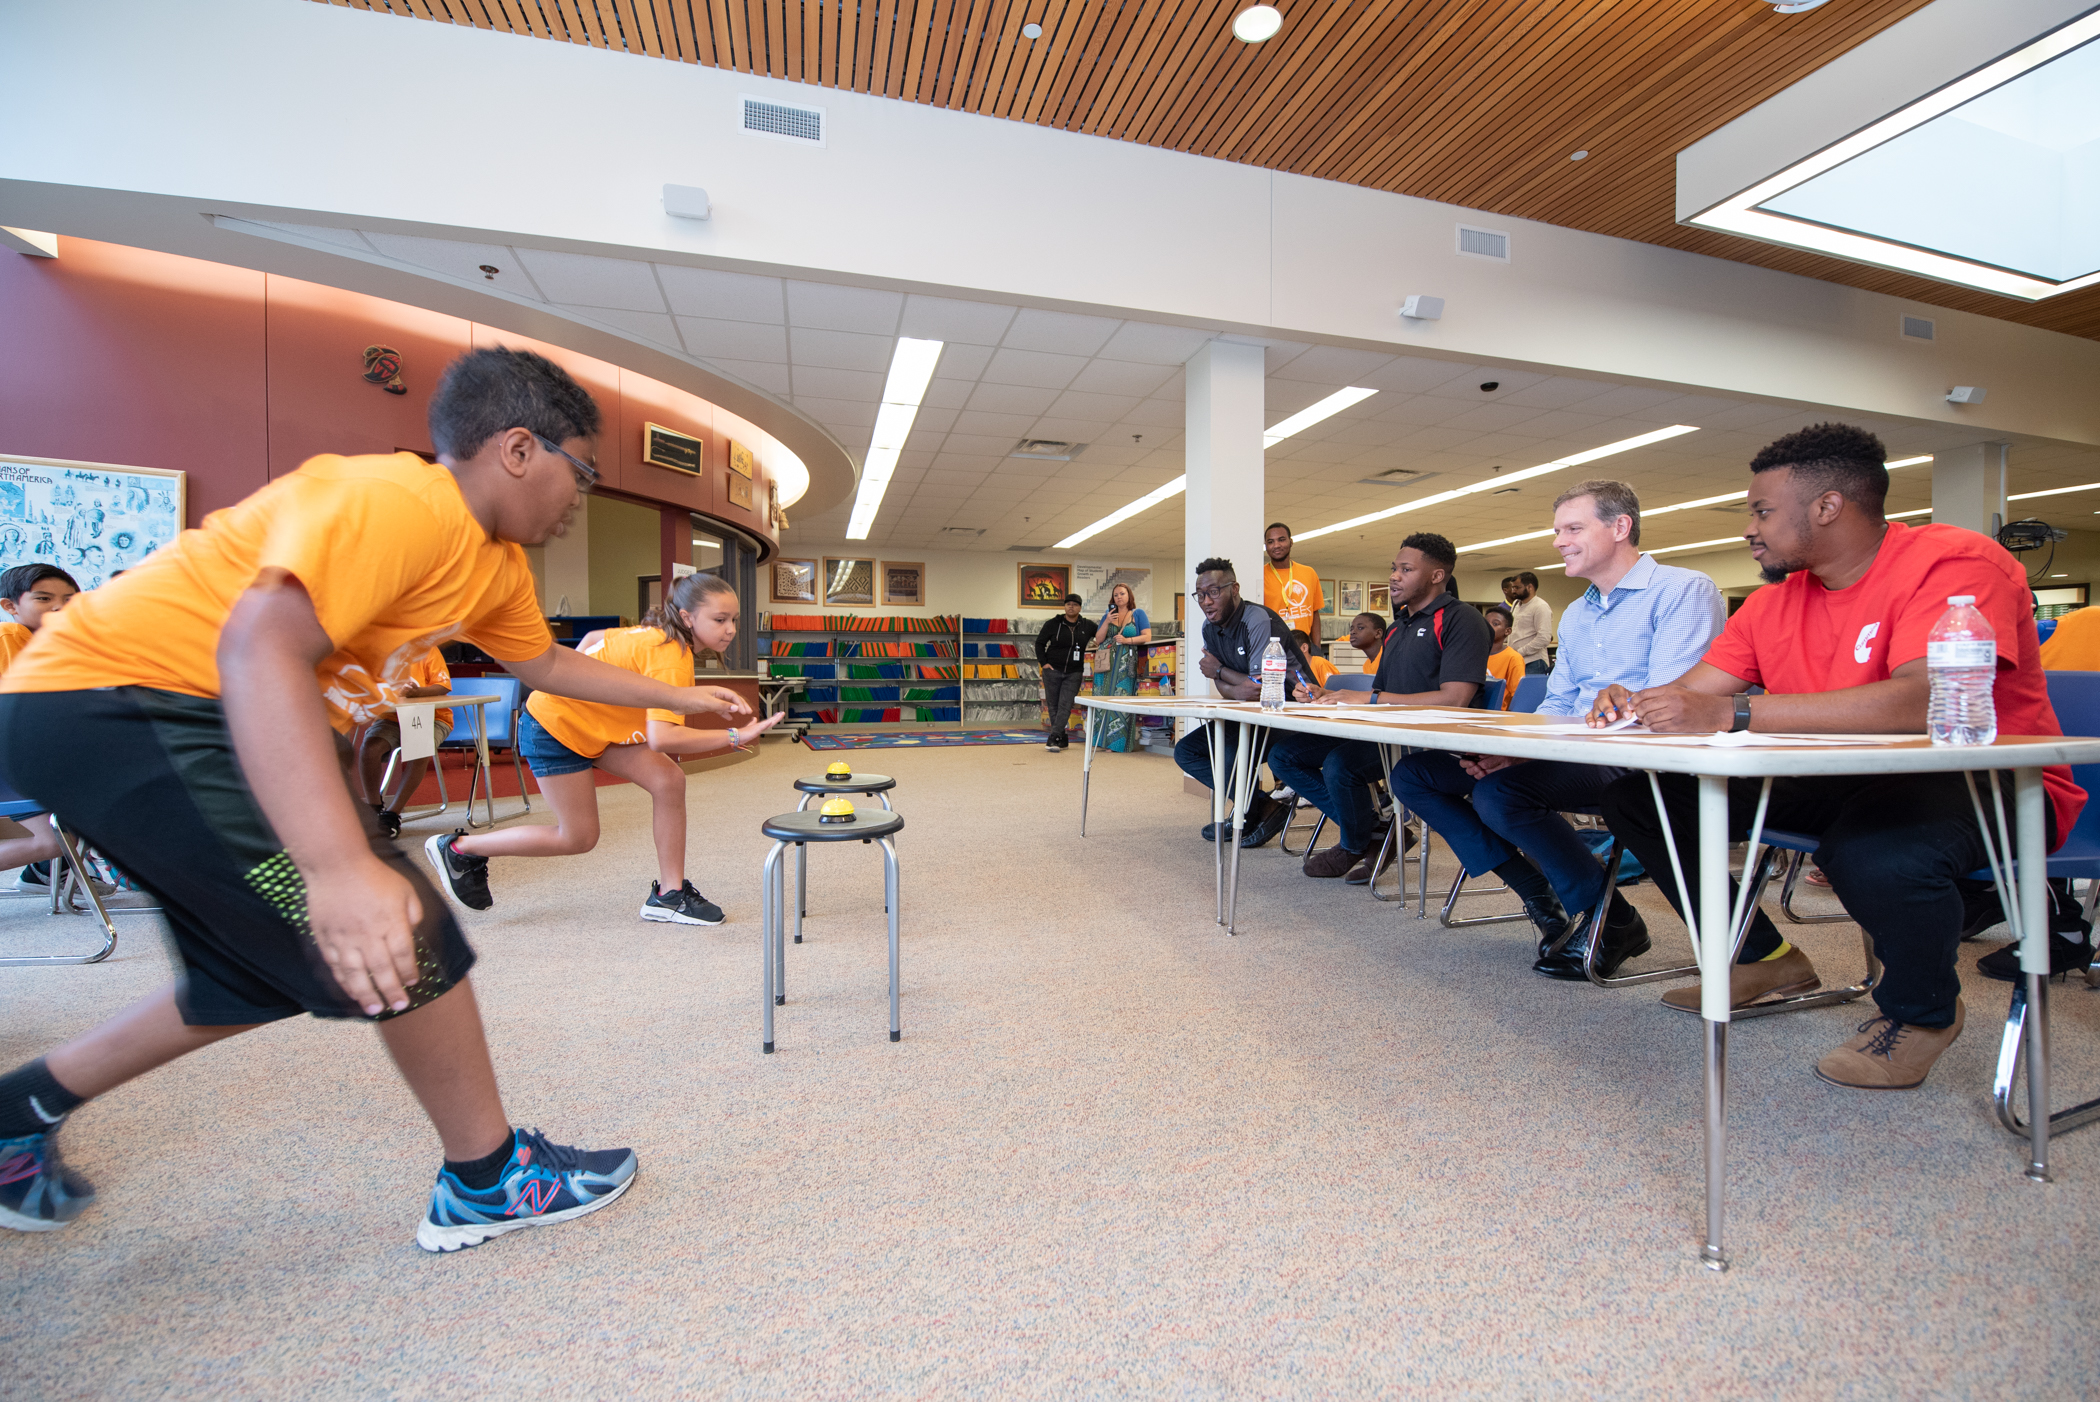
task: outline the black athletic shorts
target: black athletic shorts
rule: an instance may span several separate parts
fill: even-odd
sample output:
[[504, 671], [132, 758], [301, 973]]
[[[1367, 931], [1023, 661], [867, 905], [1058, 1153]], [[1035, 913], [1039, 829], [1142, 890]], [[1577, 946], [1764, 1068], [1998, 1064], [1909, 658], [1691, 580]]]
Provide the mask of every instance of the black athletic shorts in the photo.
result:
[[[68, 692], [0, 694], [0, 768], [18, 792], [48, 806], [69, 831], [82, 835], [162, 903], [184, 968], [177, 997], [185, 1024], [208, 1027], [261, 1023], [306, 1013], [324, 1017], [366, 1017], [330, 973], [309, 930], [304, 882], [245, 783], [219, 702], [137, 686]], [[417, 865], [379, 834], [369, 805], [352, 803], [364, 820], [374, 853], [414, 885], [424, 913], [415, 933], [421, 978], [408, 989], [411, 1009], [429, 1002], [462, 980], [475, 960], [446, 903]]]

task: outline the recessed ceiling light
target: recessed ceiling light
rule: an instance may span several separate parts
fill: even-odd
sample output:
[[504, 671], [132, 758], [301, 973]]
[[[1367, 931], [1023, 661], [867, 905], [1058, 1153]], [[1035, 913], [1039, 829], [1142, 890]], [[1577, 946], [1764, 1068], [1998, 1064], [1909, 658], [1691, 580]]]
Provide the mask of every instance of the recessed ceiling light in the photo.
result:
[[1023, 25], [1022, 32], [1025, 37], [1032, 40], [1041, 37], [1042, 31], [1040, 24], [1031, 22]]
[[848, 540], [866, 540], [916, 415], [943, 348], [942, 341], [898, 338], [846, 533]]
[[1248, 44], [1260, 43], [1274, 36], [1281, 29], [1282, 17], [1277, 7], [1266, 4], [1256, 4], [1242, 11], [1234, 19], [1232, 27], [1235, 37]]
[[1577, 150], [1570, 155], [1569, 160], [1578, 162], [1586, 159], [1590, 153], [1586, 150]]

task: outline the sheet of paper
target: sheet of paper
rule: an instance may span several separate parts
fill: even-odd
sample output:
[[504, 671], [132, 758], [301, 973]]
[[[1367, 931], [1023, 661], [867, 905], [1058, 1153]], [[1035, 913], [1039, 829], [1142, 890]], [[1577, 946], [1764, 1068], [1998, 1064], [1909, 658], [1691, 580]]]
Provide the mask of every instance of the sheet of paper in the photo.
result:
[[403, 702], [397, 708], [397, 719], [400, 732], [400, 750], [403, 761], [432, 758], [435, 754], [436, 746], [434, 715], [437, 705], [436, 701], [426, 702]]

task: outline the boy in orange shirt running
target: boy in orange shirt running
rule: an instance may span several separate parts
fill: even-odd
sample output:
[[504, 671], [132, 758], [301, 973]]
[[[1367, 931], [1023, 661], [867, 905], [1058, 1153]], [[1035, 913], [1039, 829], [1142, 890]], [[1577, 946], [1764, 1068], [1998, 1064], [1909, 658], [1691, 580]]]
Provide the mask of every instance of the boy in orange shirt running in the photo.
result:
[[437, 643], [467, 637], [537, 689], [614, 704], [749, 714], [742, 702], [719, 687], [673, 687], [592, 661], [552, 644], [522, 547], [561, 533], [588, 485], [600, 414], [590, 395], [550, 361], [527, 352], [483, 348], [452, 363], [433, 397], [429, 423], [441, 466], [412, 455], [316, 458], [191, 530], [112, 583], [71, 603], [0, 683], [0, 763], [17, 789], [44, 802], [161, 900], [183, 965], [178, 981], [0, 1079], [0, 1224], [27, 1231], [61, 1228], [92, 1202], [93, 1189], [64, 1167], [52, 1141], [70, 1111], [132, 1078], [213, 1043], [299, 1013], [371, 1021], [438, 1132], [445, 1158], [416, 1241], [428, 1251], [452, 1251], [519, 1228], [566, 1220], [602, 1208], [627, 1189], [638, 1167], [632, 1150], [579, 1151], [508, 1123], [467, 973], [475, 960], [443, 900], [351, 795], [347, 744], [332, 732]]

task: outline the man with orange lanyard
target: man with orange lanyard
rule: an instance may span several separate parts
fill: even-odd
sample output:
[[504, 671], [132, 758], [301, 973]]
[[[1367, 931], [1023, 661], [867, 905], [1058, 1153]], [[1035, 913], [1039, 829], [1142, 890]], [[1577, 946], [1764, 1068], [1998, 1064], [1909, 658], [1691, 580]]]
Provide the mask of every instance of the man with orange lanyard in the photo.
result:
[[[1746, 537], [1769, 585], [1749, 597], [1699, 663], [1674, 682], [1630, 694], [1623, 686], [1607, 686], [1592, 704], [1592, 725], [1634, 714], [1652, 731], [1687, 733], [1735, 731], [1918, 733], [1927, 729], [1927, 636], [1955, 596], [1971, 596], [1996, 635], [1995, 711], [2001, 734], [2061, 735], [2046, 689], [2024, 570], [1986, 535], [1950, 525], [1909, 526], [1884, 519], [1885, 449], [1871, 433], [1842, 424], [1820, 424], [1778, 439], [1752, 459]], [[1985, 850], [1962, 775], [1947, 773], [1781, 778], [1772, 783], [1767, 825], [1817, 836], [1816, 857], [1839, 898], [1871, 938], [1886, 971], [1872, 994], [1879, 1011], [1815, 1067], [1824, 1081], [1850, 1089], [1897, 1090], [1917, 1087], [1963, 1027], [1957, 960], [1965, 909], [1956, 881], [1986, 864]], [[1731, 975], [1731, 1006], [1817, 987], [1815, 969], [1758, 910]], [[1648, 775], [1634, 772], [1606, 787], [1602, 807], [1611, 829], [1656, 875], [1663, 894], [1682, 910]], [[2050, 850], [2066, 839], [2086, 799], [2065, 765], [2044, 769]], [[1697, 830], [1695, 783], [1687, 776], [1660, 776], [1662, 794], [1679, 853], [1692, 852]], [[1729, 823], [1736, 840], [1746, 837], [1761, 781], [1738, 779], [1729, 783]], [[1700, 992], [1693, 986], [1663, 998], [1673, 1008], [1697, 1014]], [[1698, 902], [1696, 863], [1686, 862], [1686, 901]]]
[[1284, 619], [1288, 629], [1303, 630], [1310, 640], [1310, 651], [1316, 652], [1321, 645], [1320, 614], [1325, 606], [1324, 594], [1316, 571], [1310, 566], [1293, 563], [1291, 557], [1293, 543], [1290, 529], [1281, 522], [1269, 525], [1265, 531], [1264, 604]]

